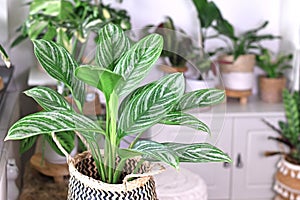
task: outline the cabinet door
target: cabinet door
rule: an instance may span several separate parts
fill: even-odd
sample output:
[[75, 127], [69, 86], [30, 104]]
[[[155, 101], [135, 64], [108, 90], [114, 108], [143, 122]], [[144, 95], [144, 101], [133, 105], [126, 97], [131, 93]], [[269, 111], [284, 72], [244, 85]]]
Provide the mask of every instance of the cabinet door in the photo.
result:
[[[206, 182], [208, 190], [208, 199], [229, 199], [230, 195], [230, 189], [231, 165], [226, 163], [202, 163], [196, 164], [186, 163], [181, 166], [187, 168], [200, 176]], [[227, 153], [231, 156], [232, 132], [232, 118], [223, 119], [219, 118], [221, 119], [214, 118], [211, 123], [204, 119], [204, 120], [211, 128], [212, 133], [210, 138], [207, 139], [209, 143], [213, 144]]]
[[[278, 134], [272, 130], [262, 121], [260, 117], [248, 117], [246, 118], [238, 118], [234, 119], [234, 136], [233, 151], [233, 177], [231, 190], [233, 199], [271, 199], [274, 195], [272, 188], [273, 178], [276, 168], [276, 163], [279, 158], [277, 157], [265, 157], [263, 152], [278, 149], [276, 142], [269, 140], [267, 136], [275, 136]], [[264, 117], [273, 124], [277, 125], [279, 120], [284, 117]]]

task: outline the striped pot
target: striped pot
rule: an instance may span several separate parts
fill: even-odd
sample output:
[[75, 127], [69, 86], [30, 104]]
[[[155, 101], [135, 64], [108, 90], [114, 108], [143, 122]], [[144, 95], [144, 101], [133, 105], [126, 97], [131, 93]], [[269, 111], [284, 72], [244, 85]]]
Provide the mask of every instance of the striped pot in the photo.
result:
[[[77, 155], [69, 164], [70, 177], [69, 184], [68, 196], [68, 200], [84, 200], [88, 199], [93, 200], [135, 200], [139, 199], [148, 200], [157, 200], [157, 197], [155, 189], [155, 183], [153, 177], [149, 175], [146, 175], [128, 182], [124, 180], [124, 184], [108, 184], [101, 181], [99, 176], [93, 159], [89, 153], [85, 152]], [[125, 168], [125, 173], [128, 174], [132, 173], [134, 168], [137, 164], [137, 159], [131, 159], [126, 162]], [[138, 173], [141, 174], [145, 173], [147, 174], [150, 169], [150, 165], [147, 161], [141, 165]]]
[[282, 198], [280, 199], [289, 200], [300, 200], [300, 166], [298, 165], [293, 164], [289, 162], [285, 159], [282, 159], [278, 162], [277, 167], [277, 171], [275, 177], [274, 189], [277, 194]]

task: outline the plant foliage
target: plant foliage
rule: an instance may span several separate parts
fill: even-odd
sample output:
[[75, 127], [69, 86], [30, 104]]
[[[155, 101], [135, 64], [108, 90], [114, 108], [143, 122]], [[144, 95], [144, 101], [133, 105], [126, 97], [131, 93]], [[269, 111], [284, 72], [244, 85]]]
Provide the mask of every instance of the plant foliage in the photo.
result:
[[288, 160], [296, 164], [300, 164], [300, 104], [299, 102], [300, 98], [299, 91], [295, 91], [294, 93], [290, 93], [286, 88], [283, 92], [283, 101], [285, 112], [286, 121], [279, 121], [279, 128], [272, 126], [269, 122], [265, 121], [268, 126], [269, 126], [279, 134], [279, 137], [270, 137], [270, 139], [274, 140], [287, 146], [289, 150], [288, 152], [272, 152], [271, 155], [275, 155], [279, 154], [281, 155], [285, 155]]
[[275, 59], [272, 53], [269, 49], [263, 48], [260, 54], [258, 55], [256, 55], [256, 63], [258, 67], [259, 67], [266, 72], [268, 78], [278, 78], [282, 76], [285, 70], [290, 68], [292, 67], [290, 63], [291, 59], [292, 61], [293, 55], [291, 54], [284, 54], [282, 53], [277, 56], [276, 55]]
[[[43, 87], [34, 88], [27, 91], [26, 94], [33, 97], [46, 110], [26, 116], [18, 121], [11, 127], [5, 140], [16, 140], [34, 137], [38, 135], [49, 135], [74, 132], [86, 143], [95, 161], [102, 181], [109, 183], [121, 183], [120, 176], [124, 161], [131, 157], [140, 156], [146, 160], [163, 162], [178, 169], [180, 162], [230, 162], [230, 158], [220, 150], [209, 144], [198, 144], [160, 143], [149, 140], [139, 140], [145, 130], [158, 123], [187, 126], [205, 132], [209, 132], [208, 127], [202, 122], [188, 114], [184, 112], [192, 108], [206, 106], [211, 106], [222, 102], [225, 96], [224, 91], [216, 89], [202, 90], [185, 94], [185, 84], [183, 74], [177, 73], [167, 75], [161, 79], [143, 86], [137, 87], [146, 76], [154, 63], [159, 57], [163, 48], [163, 38], [157, 34], [151, 34], [131, 45], [119, 26], [108, 24], [101, 29], [99, 33], [105, 40], [99, 40], [96, 63], [94, 66], [78, 65], [63, 47], [51, 41], [42, 40], [34, 40], [34, 52], [43, 67], [52, 71], [46, 71], [53, 77], [60, 80], [69, 85], [74, 96], [77, 86], [68, 82], [71, 80], [82, 81], [97, 88], [104, 93], [106, 104], [106, 115], [105, 128], [102, 128], [101, 123], [96, 122], [75, 111], [59, 94]], [[134, 141], [126, 148], [120, 148], [121, 141], [128, 135], [135, 136]], [[99, 137], [105, 137], [104, 147], [100, 146], [98, 141]], [[77, 106], [82, 108], [82, 102], [77, 100]], [[70, 71], [67, 73], [62, 72], [59, 67]], [[115, 162], [118, 156], [120, 160], [119, 165]], [[100, 148], [104, 150], [102, 155]], [[52, 65], [53, 61], [57, 65]]]

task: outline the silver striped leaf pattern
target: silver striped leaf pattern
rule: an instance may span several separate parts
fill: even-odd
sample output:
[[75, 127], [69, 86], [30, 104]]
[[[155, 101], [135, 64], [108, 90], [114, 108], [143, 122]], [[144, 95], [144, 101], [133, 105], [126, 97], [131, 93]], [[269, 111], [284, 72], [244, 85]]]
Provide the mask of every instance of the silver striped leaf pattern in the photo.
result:
[[180, 162], [194, 162], [198, 163], [203, 162], [231, 162], [231, 161], [230, 157], [221, 150], [212, 145], [208, 143], [197, 143], [191, 144], [171, 143], [163, 143], [163, 145], [164, 145], [174, 152], [179, 158]]
[[78, 108], [82, 111], [83, 101], [84, 103], [85, 94], [84, 96], [85, 90], [84, 83], [79, 80], [74, 76], [74, 72], [78, 65], [76, 61], [75, 61], [67, 50], [61, 46], [51, 41], [42, 40], [42, 39], [40, 40], [33, 40], [34, 48], [34, 52], [39, 62], [48, 74], [59, 81], [63, 82], [70, 90]]
[[164, 77], [154, 84], [142, 91], [137, 95], [129, 101], [121, 115], [118, 122], [118, 132], [120, 140], [123, 136], [140, 133], [144, 131], [153, 125], [157, 123], [168, 114], [181, 97], [183, 95], [185, 86], [183, 74], [178, 73], [174, 73]]
[[53, 132], [71, 131], [75, 131], [96, 132], [104, 134], [104, 131], [97, 124], [87, 117], [81, 115], [74, 112], [66, 111], [51, 111], [47, 112], [40, 112], [29, 115], [19, 120], [9, 129], [8, 134], [5, 140], [17, 140], [26, 138], [42, 134], [47, 134]]
[[100, 67], [106, 68], [113, 71], [117, 60], [126, 52], [130, 49], [130, 43], [128, 38], [120, 27], [111, 23], [110, 23], [105, 26], [99, 31], [99, 35], [98, 37], [99, 39], [97, 43], [96, 62]]
[[181, 111], [196, 108], [210, 106], [223, 102], [225, 98], [225, 94], [224, 90], [214, 89], [204, 89], [200, 90], [194, 91], [184, 94], [177, 105], [174, 110], [177, 111]]
[[204, 123], [195, 117], [189, 114], [181, 112], [169, 112], [160, 122], [160, 123], [168, 125], [180, 125], [185, 126], [201, 131], [208, 133], [210, 133], [210, 130], [208, 126]]
[[117, 88], [116, 91], [119, 96], [123, 96], [129, 93], [135, 89], [138, 85], [146, 76], [150, 70], [153, 64], [156, 62], [160, 55], [163, 47], [163, 40], [161, 36], [157, 34], [152, 34], [142, 39], [128, 50], [120, 59], [115, 67], [114, 72], [123, 76], [125, 80], [120, 83]]
[[143, 154], [142, 156], [145, 160], [154, 161], [158, 161], [163, 162], [177, 169], [178, 169], [179, 165], [179, 159], [177, 155], [171, 150], [166, 146], [160, 143], [154, 141], [146, 140], [140, 140], [134, 145], [133, 150], [134, 150]]
[[32, 88], [24, 92], [27, 96], [31, 97], [46, 111], [63, 110], [67, 110], [72, 111], [73, 109], [71, 106], [62, 95], [55, 91], [50, 88], [41, 86], [37, 86], [37, 87]]

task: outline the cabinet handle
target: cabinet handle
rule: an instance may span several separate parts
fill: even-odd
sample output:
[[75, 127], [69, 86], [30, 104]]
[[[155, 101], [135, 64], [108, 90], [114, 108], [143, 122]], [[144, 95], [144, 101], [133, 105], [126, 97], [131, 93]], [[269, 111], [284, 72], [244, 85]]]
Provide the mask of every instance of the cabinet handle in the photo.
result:
[[240, 152], [237, 157], [237, 162], [236, 167], [239, 168], [243, 168], [243, 163], [242, 158]]
[[230, 163], [226, 162], [224, 162], [223, 165], [224, 168], [229, 168], [230, 167]]

